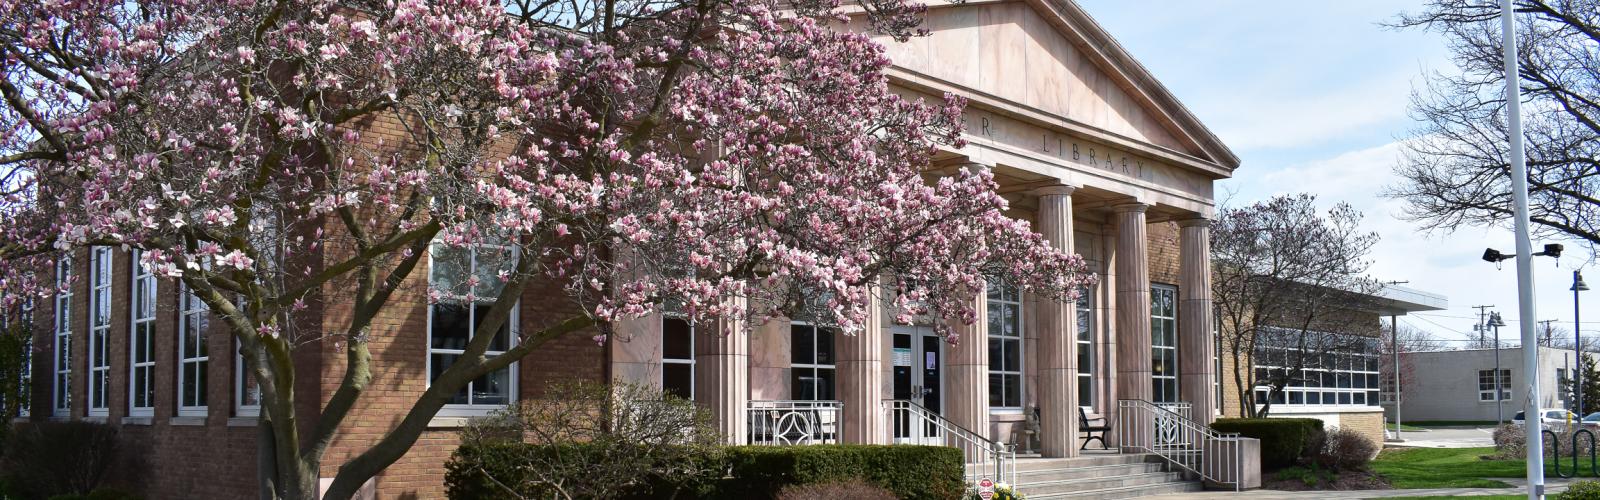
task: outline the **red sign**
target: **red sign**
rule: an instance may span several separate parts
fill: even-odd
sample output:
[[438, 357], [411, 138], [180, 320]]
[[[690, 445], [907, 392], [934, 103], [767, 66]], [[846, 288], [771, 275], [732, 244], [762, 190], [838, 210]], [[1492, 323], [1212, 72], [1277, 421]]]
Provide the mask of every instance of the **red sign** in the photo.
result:
[[994, 484], [992, 480], [986, 477], [978, 481], [979, 491], [979, 496], [984, 500], [990, 500], [994, 495]]

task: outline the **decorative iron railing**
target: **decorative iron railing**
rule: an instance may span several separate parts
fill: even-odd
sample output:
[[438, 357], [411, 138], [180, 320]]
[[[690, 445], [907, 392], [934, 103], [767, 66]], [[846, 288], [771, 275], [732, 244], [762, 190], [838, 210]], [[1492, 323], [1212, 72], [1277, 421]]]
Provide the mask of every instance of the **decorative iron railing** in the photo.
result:
[[1015, 453], [1012, 445], [993, 441], [984, 436], [971, 431], [916, 403], [906, 400], [885, 400], [882, 404], [888, 420], [889, 442], [896, 443], [951, 446], [961, 449], [965, 455], [967, 464], [966, 470], [969, 481], [984, 478], [1016, 484], [1017, 478]]
[[749, 443], [753, 445], [793, 445], [836, 444], [840, 442], [840, 425], [843, 402], [837, 401], [753, 400], [747, 409], [749, 425]]
[[1240, 438], [1237, 433], [1222, 433], [1188, 418], [1189, 408], [1187, 403], [1169, 404], [1158, 404], [1143, 400], [1119, 400], [1116, 428], [1119, 446], [1124, 453], [1139, 452], [1155, 454], [1169, 463], [1195, 474], [1213, 484], [1230, 485], [1236, 490], [1240, 490], [1243, 468]]

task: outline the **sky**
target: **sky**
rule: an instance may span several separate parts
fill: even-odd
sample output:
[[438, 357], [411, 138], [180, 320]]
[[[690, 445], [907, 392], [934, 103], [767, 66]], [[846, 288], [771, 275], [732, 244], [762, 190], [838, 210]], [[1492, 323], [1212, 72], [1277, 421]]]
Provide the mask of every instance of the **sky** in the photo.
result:
[[[1346, 202], [1365, 213], [1363, 227], [1381, 236], [1372, 256], [1371, 277], [1385, 281], [1408, 281], [1404, 286], [1447, 296], [1450, 309], [1402, 316], [1399, 322], [1447, 339], [1468, 339], [1478, 319], [1477, 305], [1494, 305], [1509, 325], [1500, 329], [1501, 340], [1515, 343], [1518, 337], [1517, 277], [1513, 259], [1499, 268], [1480, 259], [1487, 246], [1511, 255], [1515, 239], [1510, 229], [1465, 228], [1452, 233], [1431, 232], [1400, 218], [1405, 202], [1381, 197], [1384, 188], [1401, 182], [1392, 169], [1399, 163], [1400, 143], [1420, 125], [1407, 115], [1410, 96], [1430, 71], [1454, 72], [1446, 42], [1438, 34], [1414, 30], [1399, 31], [1379, 25], [1404, 11], [1420, 11], [1423, 3], [1413, 0], [1350, 0], [1335, 2], [1279, 2], [1231, 0], [1186, 1], [1170, 0], [1077, 0], [1103, 26], [1242, 159], [1234, 178], [1219, 183], [1218, 199], [1228, 206], [1242, 206], [1280, 194], [1306, 192], [1318, 195], [1321, 206]], [[1553, 321], [1570, 336], [1573, 324], [1572, 271], [1594, 264], [1587, 251], [1565, 241], [1569, 252], [1558, 260], [1541, 257], [1534, 259], [1535, 318]], [[1600, 283], [1583, 296], [1584, 336], [1600, 335]], [[1590, 269], [1586, 280], [1600, 280], [1600, 270]], [[1533, 241], [1536, 250], [1547, 241]]]

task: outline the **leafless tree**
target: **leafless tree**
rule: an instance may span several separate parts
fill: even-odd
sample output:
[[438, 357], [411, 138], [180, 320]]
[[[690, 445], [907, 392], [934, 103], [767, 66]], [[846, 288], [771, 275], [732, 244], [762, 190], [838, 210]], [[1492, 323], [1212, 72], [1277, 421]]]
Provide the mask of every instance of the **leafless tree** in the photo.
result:
[[[1380, 326], [1360, 311], [1371, 310], [1371, 295], [1379, 285], [1364, 275], [1369, 265], [1367, 257], [1378, 236], [1358, 229], [1363, 214], [1342, 202], [1324, 213], [1317, 208], [1315, 195], [1302, 194], [1275, 197], [1246, 207], [1222, 209], [1211, 234], [1213, 258], [1213, 299], [1219, 315], [1219, 330], [1225, 355], [1231, 361], [1243, 417], [1266, 417], [1275, 396], [1303, 376], [1304, 369], [1322, 367], [1325, 354], [1368, 349]], [[1255, 387], [1266, 387], [1268, 392], [1265, 400], [1256, 399]], [[1257, 365], [1271, 368], [1256, 370]]]
[[[1451, 230], [1464, 226], [1509, 227], [1512, 213], [1503, 92], [1504, 82], [1498, 0], [1433, 0], [1420, 12], [1402, 14], [1391, 23], [1393, 27], [1424, 29], [1442, 34], [1453, 52], [1456, 71], [1429, 73], [1426, 85], [1412, 94], [1412, 115], [1423, 124], [1405, 144], [1405, 156], [1397, 171], [1404, 181], [1388, 189], [1386, 194], [1409, 202], [1405, 216], [1429, 228]], [[1600, 242], [1600, 180], [1600, 34], [1600, 0], [1515, 0], [1519, 23], [1518, 48], [1529, 175], [1530, 215], [1537, 236], [1573, 238], [1590, 245]]]

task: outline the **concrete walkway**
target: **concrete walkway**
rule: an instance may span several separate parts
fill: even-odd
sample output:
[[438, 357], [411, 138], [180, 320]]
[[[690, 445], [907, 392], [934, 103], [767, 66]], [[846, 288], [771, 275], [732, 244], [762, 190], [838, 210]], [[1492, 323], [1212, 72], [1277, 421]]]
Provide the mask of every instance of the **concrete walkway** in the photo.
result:
[[[1257, 500], [1294, 500], [1311, 498], [1333, 500], [1381, 498], [1395, 497], [1456, 496], [1507, 495], [1526, 495], [1525, 480], [1521, 478], [1498, 479], [1514, 486], [1513, 488], [1469, 488], [1423, 489], [1370, 490], [1356, 491], [1296, 491], [1254, 490], [1241, 492], [1223, 491], [1198, 492], [1144, 497], [1150, 499], [1178, 499], [1239, 498]], [[1547, 496], [1552, 496], [1565, 490], [1567, 484], [1578, 479], [1547, 478], [1545, 492]]]
[[1385, 442], [1386, 447], [1447, 448], [1493, 447], [1493, 427], [1442, 427], [1431, 429], [1427, 432], [1403, 432], [1402, 437], [1406, 440], [1402, 442]]

